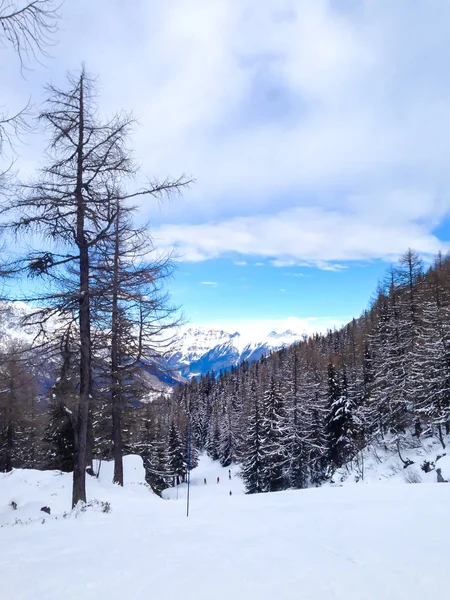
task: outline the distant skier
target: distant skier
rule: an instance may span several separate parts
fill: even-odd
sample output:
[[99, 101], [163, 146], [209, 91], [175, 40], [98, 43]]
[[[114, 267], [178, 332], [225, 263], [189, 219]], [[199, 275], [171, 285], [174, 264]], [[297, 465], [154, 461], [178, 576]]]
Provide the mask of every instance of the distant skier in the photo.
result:
[[204, 478], [204, 479], [204, 483], [206, 486], [207, 482], [206, 478]]
[[217, 480], [217, 485], [220, 481], [220, 479], [218, 475]]
[[229, 493], [230, 497], [232, 495], [232, 491], [230, 489]]
[[231, 473], [231, 471], [229, 468], [229, 477], [230, 481], [232, 477]]

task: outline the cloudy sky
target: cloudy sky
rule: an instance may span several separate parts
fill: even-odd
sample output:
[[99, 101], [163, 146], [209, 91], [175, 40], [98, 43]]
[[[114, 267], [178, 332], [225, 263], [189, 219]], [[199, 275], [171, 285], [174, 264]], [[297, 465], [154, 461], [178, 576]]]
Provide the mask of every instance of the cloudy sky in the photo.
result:
[[[30, 96], [37, 105], [44, 99], [43, 86], [48, 81], [61, 85], [67, 72], [78, 69], [82, 60], [98, 79], [100, 111], [109, 114], [120, 109], [132, 110], [140, 123], [132, 142], [143, 174], [161, 177], [188, 174], [197, 181], [184, 196], [160, 207], [148, 203], [141, 208], [141, 220], [151, 220], [158, 246], [177, 249], [178, 269], [170, 285], [174, 301], [183, 305], [186, 317], [197, 323], [235, 324], [297, 317], [306, 329], [322, 328], [361, 314], [389, 263], [411, 246], [428, 259], [437, 251], [450, 248], [450, 4], [448, 0], [176, 0], [94, 0], [65, 0], [57, 42], [46, 59], [22, 76], [14, 57], [1, 49], [0, 92], [8, 107], [21, 106]], [[39, 162], [45, 138], [37, 135], [20, 149], [22, 172], [31, 172]]]

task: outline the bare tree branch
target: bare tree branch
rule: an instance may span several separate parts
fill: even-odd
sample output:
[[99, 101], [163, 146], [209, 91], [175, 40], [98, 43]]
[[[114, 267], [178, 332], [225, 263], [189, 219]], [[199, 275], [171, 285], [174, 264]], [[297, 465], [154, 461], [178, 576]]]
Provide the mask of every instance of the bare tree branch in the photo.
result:
[[52, 45], [52, 36], [56, 31], [61, 3], [54, 0], [35, 0], [31, 2], [24, 2], [20, 0], [0, 0], [0, 47], [11, 46], [18, 56], [23, 70], [27, 59], [38, 60], [39, 55], [46, 55], [46, 49]]

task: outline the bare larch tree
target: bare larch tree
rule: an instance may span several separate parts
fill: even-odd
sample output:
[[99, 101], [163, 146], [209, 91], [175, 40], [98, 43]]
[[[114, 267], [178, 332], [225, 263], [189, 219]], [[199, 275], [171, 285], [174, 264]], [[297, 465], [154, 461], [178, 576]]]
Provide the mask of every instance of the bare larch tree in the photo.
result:
[[[41, 245], [16, 264], [16, 270], [27, 270], [30, 275], [57, 277], [61, 270], [68, 268], [77, 273], [77, 309], [79, 340], [79, 401], [76, 425], [73, 489], [72, 504], [86, 500], [85, 478], [90, 397], [92, 390], [91, 294], [91, 257], [102, 242], [114, 236], [118, 207], [125, 207], [130, 200], [139, 196], [160, 197], [178, 191], [190, 181], [185, 177], [163, 181], [149, 180], [147, 186], [125, 193], [125, 183], [137, 173], [131, 153], [126, 146], [133, 120], [129, 114], [119, 114], [108, 120], [100, 121], [94, 100], [94, 85], [83, 68], [78, 76], [69, 76], [67, 91], [48, 86], [49, 97], [46, 108], [40, 116], [50, 133], [47, 163], [35, 181], [23, 187], [23, 195], [11, 202], [4, 210], [10, 217], [8, 227], [18, 233], [34, 233], [41, 241]], [[60, 294], [53, 295], [51, 288], [46, 296], [40, 296], [40, 302], [47, 302], [49, 311], [63, 312], [67, 306]]]
[[171, 339], [179, 318], [176, 308], [171, 305], [164, 289], [164, 282], [172, 273], [172, 263], [169, 255], [161, 255], [155, 248], [147, 227], [135, 228], [132, 218], [133, 210], [117, 206], [113, 234], [99, 248], [93, 268], [93, 277], [97, 292], [93, 291], [95, 310], [94, 322], [97, 334], [103, 332], [108, 356], [106, 379], [109, 385], [112, 413], [112, 446], [114, 462], [114, 482], [123, 486], [123, 460], [122, 419], [123, 409], [130, 400], [135, 401], [142, 395], [149, 392], [148, 386], [141, 385], [140, 374], [145, 367], [154, 368]]

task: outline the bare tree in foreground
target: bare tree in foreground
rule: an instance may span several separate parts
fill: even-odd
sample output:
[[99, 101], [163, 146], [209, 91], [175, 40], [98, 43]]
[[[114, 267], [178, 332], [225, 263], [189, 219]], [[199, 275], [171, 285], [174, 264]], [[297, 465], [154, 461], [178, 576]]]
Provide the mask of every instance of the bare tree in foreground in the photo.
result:
[[98, 293], [94, 292], [96, 309], [94, 319], [96, 331], [103, 333], [108, 357], [107, 361], [106, 386], [112, 409], [112, 446], [114, 462], [114, 482], [123, 486], [123, 455], [122, 418], [125, 407], [149, 391], [140, 380], [140, 372], [147, 367], [153, 368], [171, 339], [171, 333], [178, 322], [175, 308], [171, 306], [162, 286], [172, 271], [170, 257], [158, 255], [146, 227], [134, 228], [130, 212], [117, 207], [113, 233], [100, 247], [93, 270], [93, 276]]
[[[93, 86], [83, 67], [79, 76], [69, 76], [67, 91], [50, 86], [46, 109], [40, 116], [50, 133], [47, 163], [37, 180], [24, 187], [22, 196], [4, 208], [9, 220], [8, 228], [18, 233], [39, 236], [42, 244], [16, 264], [16, 270], [27, 270], [30, 275], [47, 278], [51, 282], [68, 267], [77, 274], [77, 309], [79, 344], [79, 400], [76, 426], [73, 489], [72, 504], [86, 500], [85, 473], [87, 458], [87, 442], [90, 399], [92, 394], [91, 285], [91, 259], [97, 248], [115, 235], [115, 225], [119, 210], [126, 212], [130, 199], [147, 196], [160, 198], [181, 190], [190, 181], [184, 177], [175, 180], [149, 181], [147, 185], [131, 192], [124, 192], [126, 182], [136, 175], [137, 170], [126, 144], [133, 122], [131, 116], [123, 113], [105, 121], [99, 119], [93, 97]], [[62, 293], [57, 295], [50, 285], [46, 295], [40, 295], [40, 303], [48, 305], [47, 312], [64, 313], [67, 306]], [[45, 321], [47, 315], [45, 308], [41, 312], [41, 322]]]

